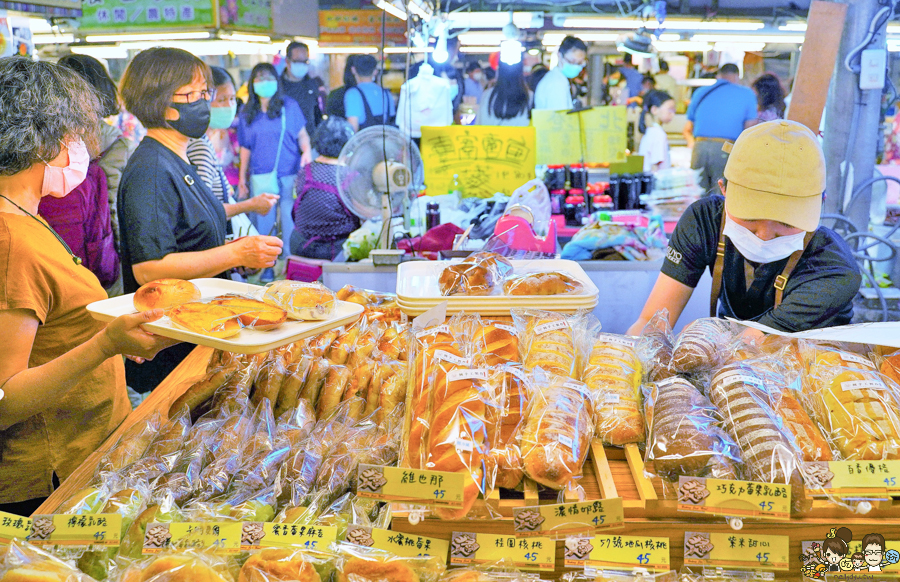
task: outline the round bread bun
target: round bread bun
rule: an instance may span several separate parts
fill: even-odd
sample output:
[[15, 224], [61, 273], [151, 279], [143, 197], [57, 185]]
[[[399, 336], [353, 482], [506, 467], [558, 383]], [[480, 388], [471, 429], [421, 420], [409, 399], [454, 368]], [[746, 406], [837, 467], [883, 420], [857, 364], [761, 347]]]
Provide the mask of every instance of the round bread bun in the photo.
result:
[[192, 332], [221, 339], [237, 335], [242, 328], [236, 311], [228, 307], [196, 302], [192, 302], [173, 308], [169, 314], [170, 321], [177, 326]]
[[287, 320], [287, 312], [279, 307], [251, 298], [238, 295], [225, 295], [212, 299], [209, 304], [225, 306], [235, 311], [241, 324], [245, 327], [258, 330], [271, 330], [277, 328]]
[[158, 309], [168, 311], [172, 308], [186, 303], [199, 300], [202, 296], [199, 288], [192, 282], [179, 279], [160, 279], [145, 284], [136, 291], [133, 298], [134, 307], [140, 312]]

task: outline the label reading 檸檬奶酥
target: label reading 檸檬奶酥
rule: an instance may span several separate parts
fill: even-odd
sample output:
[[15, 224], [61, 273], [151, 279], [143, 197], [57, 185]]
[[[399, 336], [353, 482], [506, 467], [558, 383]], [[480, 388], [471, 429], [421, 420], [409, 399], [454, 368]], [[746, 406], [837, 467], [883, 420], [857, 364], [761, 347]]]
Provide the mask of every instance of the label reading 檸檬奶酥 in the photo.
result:
[[377, 528], [355, 525], [350, 525], [347, 530], [346, 541], [351, 544], [383, 550], [402, 557], [437, 557], [446, 564], [450, 545], [449, 541]]
[[791, 492], [789, 485], [680, 476], [679, 481], [677, 511], [693, 512], [734, 517], [745, 517], [774, 520], [790, 520]]
[[168, 549], [190, 549], [205, 550], [223, 554], [232, 554], [241, 552], [242, 528], [243, 524], [239, 522], [191, 522], [169, 523], [153, 522], [147, 525], [142, 554], [156, 554]]
[[582, 567], [626, 569], [641, 568], [653, 571], [670, 571], [670, 546], [668, 538], [610, 535], [597, 535], [592, 537], [584, 536], [571, 536], [566, 538], [564, 558], [565, 567]]
[[288, 524], [265, 522], [243, 522], [241, 532], [241, 550], [245, 551], [266, 548], [296, 548], [312, 550], [324, 550], [337, 540], [338, 531], [335, 526]]
[[513, 508], [513, 521], [515, 536], [520, 537], [546, 536], [558, 539], [578, 534], [591, 534], [596, 531], [615, 528], [624, 526], [624, 514], [621, 497], [601, 500], [582, 502]]
[[120, 542], [121, 528], [121, 515], [116, 514], [70, 515], [57, 514], [53, 515], [36, 515], [32, 517], [31, 531], [27, 539], [31, 543], [36, 546], [50, 546], [54, 545], [77, 546], [118, 546]]
[[393, 502], [409, 503], [450, 508], [463, 508], [464, 475], [460, 473], [434, 471], [364, 464], [360, 464], [358, 470], [357, 495], [361, 497]]
[[726, 533], [686, 532], [684, 536], [684, 565], [745, 568], [769, 570], [789, 570], [790, 540], [789, 536], [761, 535], [734, 531]]
[[503, 560], [522, 570], [551, 571], [555, 570], [555, 541], [548, 537], [518, 538], [514, 536], [498, 535], [483, 533], [453, 532], [450, 544], [450, 565], [475, 565], [495, 562]]

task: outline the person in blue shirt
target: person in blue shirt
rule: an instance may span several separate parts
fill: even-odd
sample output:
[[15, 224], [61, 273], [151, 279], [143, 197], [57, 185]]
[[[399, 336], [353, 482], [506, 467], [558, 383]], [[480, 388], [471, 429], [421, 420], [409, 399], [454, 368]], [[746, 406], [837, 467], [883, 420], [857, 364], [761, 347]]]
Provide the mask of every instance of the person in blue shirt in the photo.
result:
[[353, 73], [357, 80], [357, 86], [346, 90], [344, 97], [344, 106], [347, 119], [355, 131], [376, 125], [392, 125], [396, 116], [396, 107], [392, 97], [388, 91], [381, 88], [374, 80], [377, 74], [377, 60], [372, 55], [359, 55], [354, 58], [352, 68]]
[[623, 64], [618, 68], [627, 83], [628, 97], [630, 98], [639, 96], [641, 94], [644, 75], [635, 68], [633, 64], [633, 56], [629, 53], [625, 53], [623, 57]]
[[464, 96], [474, 98], [476, 103], [480, 101], [484, 92], [483, 82], [484, 78], [481, 65], [477, 60], [471, 62], [466, 65], [466, 75], [464, 83]]
[[683, 132], [689, 146], [693, 148], [691, 168], [701, 170], [699, 184], [708, 194], [724, 176], [725, 165], [728, 159], [727, 151], [743, 130], [756, 124], [758, 120], [757, 103], [756, 97], [751, 89], [739, 85], [740, 75], [738, 67], [733, 64], [727, 64], [720, 67], [715, 84], [699, 89], [694, 93], [687, 112], [687, 120]]
[[[248, 83], [250, 89], [247, 103], [241, 111], [238, 129], [238, 139], [240, 146], [240, 166], [239, 195], [241, 199], [266, 193], [279, 195], [277, 206], [280, 211], [281, 239], [285, 242], [284, 248], [286, 254], [293, 225], [291, 214], [293, 203], [293, 183], [298, 170], [312, 161], [310, 139], [306, 129], [306, 119], [296, 101], [284, 95], [280, 79], [273, 65], [261, 62], [252, 69]], [[264, 186], [254, 187], [252, 176], [260, 176], [277, 171], [278, 192], [253, 191]], [[268, 235], [274, 229], [277, 213], [274, 207], [267, 215], [252, 216], [260, 234]], [[267, 180], [256, 179], [259, 185]]]

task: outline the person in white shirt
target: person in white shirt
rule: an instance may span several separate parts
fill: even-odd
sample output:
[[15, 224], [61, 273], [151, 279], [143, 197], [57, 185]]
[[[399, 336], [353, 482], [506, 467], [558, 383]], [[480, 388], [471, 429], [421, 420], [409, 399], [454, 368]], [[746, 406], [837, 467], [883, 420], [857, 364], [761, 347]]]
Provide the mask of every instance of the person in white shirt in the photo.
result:
[[645, 157], [643, 172], [654, 172], [671, 167], [669, 153], [669, 148], [666, 131], [661, 126], [672, 121], [675, 115], [675, 101], [667, 92], [652, 90], [644, 98], [643, 108], [639, 123], [639, 129], [643, 135], [640, 144], [638, 155]]
[[570, 85], [570, 79], [577, 77], [585, 66], [587, 55], [587, 45], [580, 39], [572, 36], [568, 36], [563, 39], [558, 52], [558, 65], [544, 76], [536, 87], [534, 102], [534, 109], [545, 110], [568, 110], [573, 108], [573, 100]]

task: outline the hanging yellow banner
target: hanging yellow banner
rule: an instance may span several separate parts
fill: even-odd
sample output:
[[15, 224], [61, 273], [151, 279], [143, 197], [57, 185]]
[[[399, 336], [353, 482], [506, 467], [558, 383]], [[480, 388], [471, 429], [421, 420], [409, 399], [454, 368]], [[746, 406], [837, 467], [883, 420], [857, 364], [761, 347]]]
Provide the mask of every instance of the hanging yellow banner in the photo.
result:
[[532, 124], [536, 131], [537, 139], [537, 163], [543, 165], [554, 164], [591, 163], [622, 163], [626, 160], [627, 134], [627, 123], [626, 108], [622, 105], [621, 106], [596, 107], [576, 112], [537, 110], [532, 111]]
[[488, 198], [499, 192], [510, 196], [516, 188], [535, 178], [536, 150], [534, 127], [468, 126], [450, 126], [446, 127], [423, 127], [421, 145], [427, 190], [429, 195], [442, 195], [455, 191], [454, 176], [458, 177], [459, 189], [464, 197], [474, 197]]

